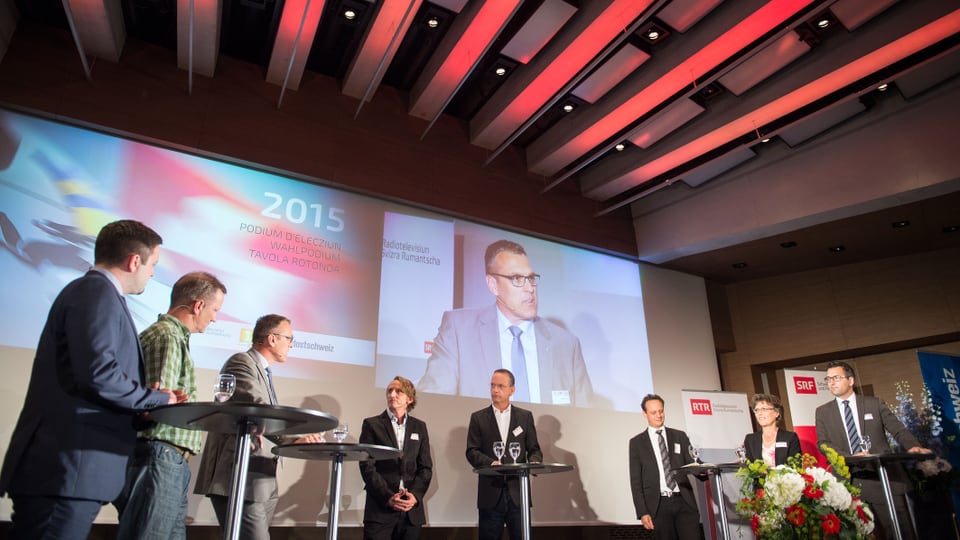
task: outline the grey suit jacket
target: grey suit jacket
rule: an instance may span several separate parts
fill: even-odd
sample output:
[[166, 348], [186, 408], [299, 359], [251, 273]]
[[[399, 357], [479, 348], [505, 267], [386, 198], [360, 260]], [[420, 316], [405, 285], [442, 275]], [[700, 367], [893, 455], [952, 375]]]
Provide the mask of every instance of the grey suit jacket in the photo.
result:
[[65, 287], [54, 301], [40, 339], [23, 408], [11, 438], [0, 476], [0, 494], [67, 497], [108, 502], [116, 498], [124, 485], [126, 465], [135, 445], [136, 433], [134, 422], [136, 412], [167, 404], [167, 394], [149, 389], [143, 378], [143, 359], [135, 326], [122, 296], [107, 276], [97, 271], [91, 271]]
[[[905, 451], [920, 444], [916, 438], [878, 397], [855, 395], [858, 412], [857, 421], [861, 434], [869, 436], [872, 444], [871, 453], [879, 454], [893, 452], [887, 441], [886, 433], [889, 432], [894, 439]], [[815, 412], [817, 441], [818, 449], [822, 443], [834, 449], [843, 456], [851, 455], [845, 424], [835, 398], [818, 407]]]
[[[201, 455], [201, 461], [197, 474], [194, 493], [204, 495], [215, 495], [226, 496], [230, 494], [233, 462], [236, 451], [237, 436], [233, 434], [218, 434], [210, 433]], [[234, 374], [236, 378], [236, 388], [230, 401], [271, 404], [267, 375], [254, 351], [251, 349], [245, 352], [235, 354], [227, 360], [220, 372]], [[244, 499], [253, 502], [262, 502], [278, 496], [276, 478], [277, 460], [266, 446], [258, 445], [251, 451]]]
[[[416, 386], [420, 391], [489, 398], [489, 378], [496, 369], [502, 368], [496, 309], [495, 304], [482, 308], [453, 310], [445, 312], [424, 374]], [[538, 317], [533, 324], [537, 345], [541, 402], [579, 406], [588, 406], [592, 395], [592, 388], [582, 354], [579, 340], [559, 325]]]
[[[647, 431], [647, 429], [629, 440], [629, 464], [631, 488], [637, 519], [648, 514], [656, 520], [660, 499], [660, 474], [658, 464], [658, 459]], [[670, 456], [670, 465], [676, 472], [676, 479], [681, 496], [691, 508], [698, 509], [688, 477], [679, 468], [693, 462], [687, 450], [690, 445], [686, 432], [666, 427], [665, 438]]]
[[[366, 498], [364, 513], [364, 522], [381, 523], [395, 521], [400, 513], [390, 508], [387, 503], [392, 496], [398, 492], [401, 478], [406, 489], [416, 497], [417, 505], [408, 512], [407, 516], [413, 525], [421, 525], [425, 524], [424, 499], [432, 478], [432, 460], [430, 453], [429, 437], [425, 422], [409, 415], [406, 415], [404, 435], [401, 457], [393, 459], [359, 462], [360, 472], [365, 484]], [[389, 414], [385, 411], [379, 415], [364, 419], [359, 442], [394, 447], [398, 447], [395, 433]]]
[[[473, 413], [469, 421], [466, 452], [467, 461], [475, 468], [490, 466], [496, 459], [493, 453], [493, 443], [502, 439], [491, 405]], [[542, 462], [543, 458], [539, 444], [532, 412], [512, 405], [509, 428], [505, 448], [512, 442], [519, 442], [521, 446], [520, 456], [517, 462]], [[521, 498], [519, 477], [515, 476], [504, 477], [498, 476], [478, 475], [478, 508], [485, 509], [496, 507], [502, 489], [506, 488], [512, 501], [519, 506]], [[512, 460], [506, 452], [502, 463], [512, 463]]]

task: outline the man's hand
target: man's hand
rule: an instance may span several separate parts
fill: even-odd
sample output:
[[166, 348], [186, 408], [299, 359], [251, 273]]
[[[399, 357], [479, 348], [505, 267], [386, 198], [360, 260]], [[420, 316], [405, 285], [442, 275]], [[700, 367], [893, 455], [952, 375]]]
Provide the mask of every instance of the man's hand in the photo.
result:
[[407, 512], [411, 510], [417, 503], [417, 498], [409, 491], [404, 489], [390, 497], [387, 505], [394, 510], [398, 511]]
[[654, 530], [654, 525], [652, 519], [652, 515], [646, 514], [641, 517], [641, 522], [644, 528], [648, 530]]
[[168, 394], [168, 403], [169, 405], [186, 402], [189, 396], [181, 389], [174, 389], [160, 388], [160, 382], [158, 381], [151, 386], [152, 389]]
[[299, 437], [292, 442], [295, 444], [307, 444], [320, 443], [324, 442], [319, 433], [314, 433]]
[[932, 453], [932, 450], [920, 446], [916, 446], [911, 448], [907, 451], [910, 453], [919, 453], [928, 454]]

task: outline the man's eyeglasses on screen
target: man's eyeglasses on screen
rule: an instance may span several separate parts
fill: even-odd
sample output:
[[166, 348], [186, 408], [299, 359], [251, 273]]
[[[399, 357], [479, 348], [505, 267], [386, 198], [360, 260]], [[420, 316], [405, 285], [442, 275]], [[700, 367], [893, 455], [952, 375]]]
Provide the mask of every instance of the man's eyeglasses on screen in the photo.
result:
[[508, 279], [512, 285], [519, 288], [524, 286], [528, 282], [533, 286], [537, 286], [541, 276], [535, 273], [527, 275], [518, 275], [520, 274], [507, 275], [496, 273], [490, 273], [492, 275]]

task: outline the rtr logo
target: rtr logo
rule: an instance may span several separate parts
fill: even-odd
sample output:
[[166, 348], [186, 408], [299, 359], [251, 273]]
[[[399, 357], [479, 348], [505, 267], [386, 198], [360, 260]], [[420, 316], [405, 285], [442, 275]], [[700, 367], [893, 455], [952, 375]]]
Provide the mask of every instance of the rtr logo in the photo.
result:
[[795, 390], [797, 394], [817, 394], [817, 386], [814, 377], [800, 376], [796, 376], [794, 379]]
[[432, 354], [434, 343], [435, 342], [429, 341], [424, 341], [423, 349], [423, 353], [426, 354]]
[[692, 414], [697, 415], [712, 415], [712, 407], [710, 401], [705, 399], [691, 399]]

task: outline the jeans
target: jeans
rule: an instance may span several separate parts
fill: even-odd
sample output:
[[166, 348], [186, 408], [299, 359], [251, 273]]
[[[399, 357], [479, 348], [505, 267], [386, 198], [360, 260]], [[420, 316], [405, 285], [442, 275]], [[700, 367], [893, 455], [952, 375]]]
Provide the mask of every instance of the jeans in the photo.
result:
[[187, 491], [191, 476], [188, 462], [172, 445], [158, 441], [138, 441], [135, 453], [127, 468], [126, 481], [123, 491], [115, 503], [120, 515], [117, 536], [117, 540], [136, 539], [163, 540], [173, 539], [184, 540], [186, 535]]

